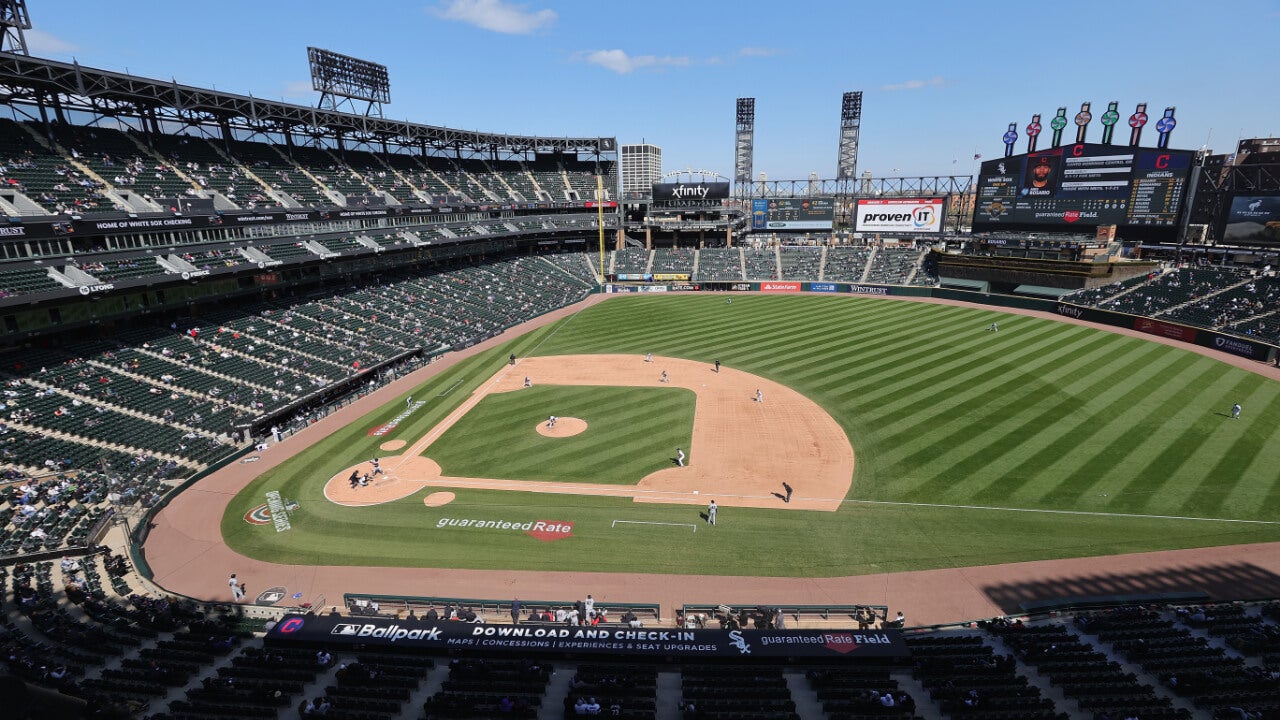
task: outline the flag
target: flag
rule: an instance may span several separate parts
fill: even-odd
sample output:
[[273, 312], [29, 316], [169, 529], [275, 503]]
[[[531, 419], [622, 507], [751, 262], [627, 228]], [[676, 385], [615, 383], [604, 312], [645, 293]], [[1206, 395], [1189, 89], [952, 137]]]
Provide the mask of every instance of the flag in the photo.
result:
[[975, 153], [973, 157], [974, 161], [975, 160], [981, 159], [982, 155], [977, 153]]
[[294, 599], [298, 599], [302, 598], [303, 594], [302, 592], [297, 592], [292, 595], [293, 600]]

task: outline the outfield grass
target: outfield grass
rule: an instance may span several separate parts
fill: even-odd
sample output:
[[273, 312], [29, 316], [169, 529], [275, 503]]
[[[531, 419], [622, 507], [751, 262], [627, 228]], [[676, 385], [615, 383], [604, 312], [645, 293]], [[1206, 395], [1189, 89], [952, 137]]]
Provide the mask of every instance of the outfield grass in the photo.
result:
[[[399, 427], [393, 437], [416, 440], [499, 368], [508, 354], [652, 353], [725, 364], [787, 384], [824, 407], [847, 431], [858, 459], [854, 481], [843, 510], [833, 513], [722, 508], [717, 528], [611, 524], [616, 519], [699, 524], [697, 507], [636, 504], [622, 499], [461, 490], [451, 505], [425, 509], [420, 494], [375, 508], [340, 508], [322, 499], [321, 486], [334, 472], [373, 455], [382, 439], [364, 434], [403, 408], [399, 400], [255, 481], [231, 504], [222, 528], [233, 549], [266, 560], [303, 563], [826, 576], [1280, 540], [1280, 525], [1179, 519], [1188, 517], [1272, 521], [1280, 516], [1280, 384], [1184, 350], [1093, 329], [984, 309], [837, 296], [743, 296], [701, 295], [614, 298], [448, 370], [413, 393], [431, 404]], [[573, 521], [574, 537], [548, 544], [514, 533], [435, 526], [440, 518]], [[303, 503], [287, 533], [245, 524], [240, 517], [272, 488]], [[1225, 417], [1233, 401], [1245, 408], [1241, 421]], [[985, 331], [997, 319], [1000, 333]]]
[[[691, 446], [695, 394], [687, 389], [542, 385], [517, 391], [487, 395], [434, 442], [424, 454], [439, 464], [445, 476], [501, 479], [569, 481], [633, 485], [649, 473], [671, 467], [672, 448]], [[559, 438], [540, 435], [535, 428], [552, 414], [585, 420], [589, 427], [577, 436]]]

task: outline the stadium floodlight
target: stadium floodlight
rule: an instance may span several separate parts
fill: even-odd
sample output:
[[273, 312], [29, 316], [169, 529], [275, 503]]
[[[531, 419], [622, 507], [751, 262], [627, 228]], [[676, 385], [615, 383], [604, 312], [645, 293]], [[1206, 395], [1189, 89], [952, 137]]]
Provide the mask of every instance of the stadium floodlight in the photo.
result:
[[863, 92], [859, 91], [843, 93], [840, 121], [840, 131], [836, 180], [853, 180], [856, 174]]
[[0, 0], [0, 51], [24, 55], [30, 55], [23, 31], [32, 29], [28, 11], [24, 0]]
[[744, 191], [750, 186], [752, 179], [753, 161], [755, 105], [755, 98], [738, 98], [736, 104], [735, 161], [734, 181], [736, 186]]
[[307, 47], [312, 79], [313, 89], [321, 93], [319, 107], [338, 111], [341, 104], [353, 104], [351, 100], [362, 100], [368, 103], [364, 114], [382, 116], [382, 104], [390, 104], [389, 76], [386, 66], [314, 47]]

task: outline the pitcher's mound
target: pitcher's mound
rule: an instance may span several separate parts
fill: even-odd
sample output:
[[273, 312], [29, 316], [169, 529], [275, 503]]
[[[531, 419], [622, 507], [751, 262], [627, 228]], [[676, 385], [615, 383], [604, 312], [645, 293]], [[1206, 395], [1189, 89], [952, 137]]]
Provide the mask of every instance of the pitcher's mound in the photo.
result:
[[383, 451], [394, 451], [402, 449], [407, 443], [407, 441], [400, 439], [383, 442], [379, 447]]
[[558, 417], [554, 428], [547, 427], [547, 421], [543, 420], [537, 425], [536, 429], [539, 434], [549, 437], [561, 438], [573, 436], [581, 433], [587, 429], [587, 423], [583, 420], [577, 418], [567, 417]]
[[435, 492], [427, 495], [424, 499], [424, 504], [429, 507], [435, 507], [442, 506], [451, 502], [455, 499], [456, 495], [452, 492]]

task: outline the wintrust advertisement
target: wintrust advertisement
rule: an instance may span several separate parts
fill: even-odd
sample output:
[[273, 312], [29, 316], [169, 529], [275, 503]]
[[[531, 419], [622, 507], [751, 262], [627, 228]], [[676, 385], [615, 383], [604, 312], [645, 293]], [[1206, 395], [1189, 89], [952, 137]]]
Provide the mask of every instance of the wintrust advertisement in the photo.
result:
[[945, 214], [945, 198], [912, 199], [908, 198], [896, 198], [892, 199], [861, 199], [856, 202], [855, 232], [918, 233], [938, 233], [942, 231]]

